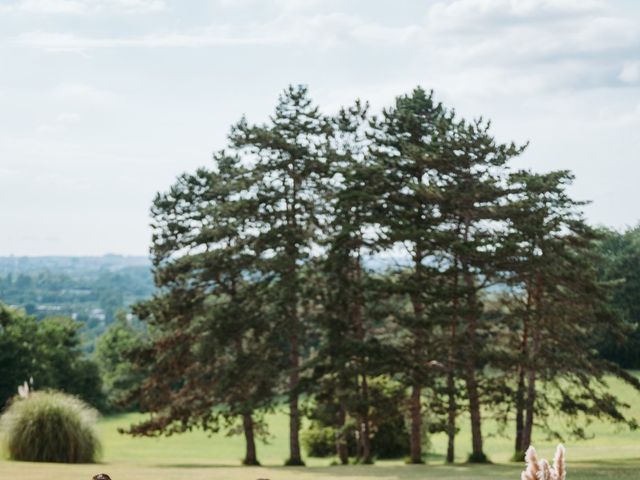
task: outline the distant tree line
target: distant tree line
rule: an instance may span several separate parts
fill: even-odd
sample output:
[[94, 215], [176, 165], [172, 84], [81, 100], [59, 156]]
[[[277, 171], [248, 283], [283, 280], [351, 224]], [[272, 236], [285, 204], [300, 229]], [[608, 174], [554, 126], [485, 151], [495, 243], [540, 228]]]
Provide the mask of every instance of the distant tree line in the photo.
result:
[[47, 261], [47, 258], [30, 261], [20, 258], [15, 265], [7, 265], [9, 258], [5, 256], [0, 263], [0, 301], [24, 309], [26, 313], [39, 319], [54, 316], [74, 317], [81, 325], [82, 348], [89, 353], [93, 351], [97, 338], [107, 330], [108, 326], [115, 322], [117, 313], [128, 308], [131, 304], [141, 299], [149, 297], [153, 291], [152, 277], [149, 271], [149, 265], [127, 265], [125, 258], [120, 264], [115, 261], [120, 257], [114, 257], [111, 266], [107, 257], [104, 262], [112, 269], [93, 264], [98, 260], [69, 257], [67, 262], [70, 266], [63, 262], [64, 257]]

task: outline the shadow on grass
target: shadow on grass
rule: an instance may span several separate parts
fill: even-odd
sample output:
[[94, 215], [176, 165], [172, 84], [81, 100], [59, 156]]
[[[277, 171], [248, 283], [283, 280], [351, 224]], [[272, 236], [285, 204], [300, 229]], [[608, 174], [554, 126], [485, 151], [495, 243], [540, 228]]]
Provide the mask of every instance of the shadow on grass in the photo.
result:
[[253, 468], [257, 469], [264, 468], [269, 468], [269, 466], [250, 466], [242, 465], [241, 460], [237, 463], [231, 464], [225, 464], [217, 463], [213, 464], [201, 463], [187, 463], [155, 464], [149, 465], [156, 468], [183, 469], [209, 469], [222, 468], [226, 469], [230, 468], [247, 469]]
[[[379, 463], [374, 465], [346, 465], [291, 467], [274, 464], [251, 467], [244, 466], [239, 463], [230, 464], [180, 463], [155, 465], [160, 468], [177, 469], [192, 469], [196, 470], [211, 469], [252, 470], [257, 477], [278, 478], [278, 474], [293, 474], [300, 477], [321, 479], [347, 477], [370, 478], [400, 478], [409, 480], [430, 478], [437, 479], [465, 480], [484, 479], [518, 479], [524, 465], [514, 463], [498, 464], [477, 464], [461, 463], [450, 465], [439, 463], [429, 463], [421, 465]], [[627, 458], [618, 460], [613, 459], [603, 460], [585, 460], [572, 462], [570, 466], [581, 479], [590, 480], [610, 479], [623, 480], [640, 478], [635, 474], [640, 468], [640, 460]]]
[[571, 462], [569, 466], [573, 466], [579, 469], [583, 468], [598, 467], [614, 470], [625, 470], [632, 469], [640, 471], [640, 459], [628, 458], [623, 458], [621, 459], [610, 459], [578, 460]]
[[511, 465], [500, 465], [470, 464], [462, 463], [449, 465], [424, 463], [420, 465], [402, 464], [388, 464], [380, 463], [372, 465], [340, 465], [296, 467], [273, 464], [266, 464], [259, 466], [245, 466], [238, 463], [231, 464], [184, 463], [162, 464], [154, 464], [152, 467], [178, 469], [244, 469], [267, 470], [287, 472], [298, 472], [311, 475], [318, 474], [323, 474], [334, 477], [347, 476], [389, 477], [390, 473], [400, 471], [407, 473], [411, 472], [422, 477], [430, 471], [437, 471], [440, 476], [449, 472], [453, 475], [458, 475], [465, 472], [472, 472], [484, 475], [511, 473], [518, 468]]
[[[404, 479], [445, 478], [467, 479], [484, 478], [511, 478], [519, 473], [518, 469], [508, 465], [481, 465], [473, 464], [435, 465], [431, 464], [413, 465], [379, 465], [359, 465], [316, 467], [309, 467], [305, 469], [300, 469], [301, 473], [322, 478], [349, 477], [384, 478], [392, 478], [399, 476]], [[281, 472], [289, 471], [288, 467], [270, 467], [270, 470]]]

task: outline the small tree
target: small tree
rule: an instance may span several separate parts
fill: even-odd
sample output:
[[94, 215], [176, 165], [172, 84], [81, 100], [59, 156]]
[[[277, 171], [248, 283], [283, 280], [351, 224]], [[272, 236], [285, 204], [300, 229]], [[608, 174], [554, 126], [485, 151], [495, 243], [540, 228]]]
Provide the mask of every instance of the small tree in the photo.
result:
[[134, 351], [142, 346], [145, 340], [143, 330], [135, 327], [128, 321], [124, 312], [119, 312], [116, 316], [116, 320], [97, 340], [93, 357], [99, 368], [108, 407], [112, 409], [131, 408], [126, 402], [126, 398], [135, 387], [144, 380], [144, 372], [136, 368], [131, 360], [131, 356]]

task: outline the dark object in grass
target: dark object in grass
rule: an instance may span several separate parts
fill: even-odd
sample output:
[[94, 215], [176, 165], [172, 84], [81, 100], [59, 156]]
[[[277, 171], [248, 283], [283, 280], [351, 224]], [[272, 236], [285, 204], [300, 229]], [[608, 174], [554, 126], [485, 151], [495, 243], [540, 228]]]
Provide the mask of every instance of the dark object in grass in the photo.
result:
[[102, 473], [94, 476], [92, 480], [111, 480], [111, 478], [106, 474]]

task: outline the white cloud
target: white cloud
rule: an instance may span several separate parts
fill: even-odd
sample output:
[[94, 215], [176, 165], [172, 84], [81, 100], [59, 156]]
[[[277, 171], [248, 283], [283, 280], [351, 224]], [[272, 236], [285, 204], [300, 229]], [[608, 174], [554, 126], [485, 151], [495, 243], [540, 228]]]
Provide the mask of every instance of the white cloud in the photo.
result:
[[37, 126], [36, 131], [39, 133], [53, 133], [64, 132], [70, 126], [80, 121], [81, 115], [77, 113], [71, 112], [62, 112], [56, 116], [55, 120], [49, 123]]
[[[434, 73], [435, 79], [445, 78], [453, 84], [465, 84], [469, 90], [481, 90], [488, 94], [507, 89], [516, 92], [565, 87], [588, 88], [634, 82], [635, 69], [630, 62], [629, 53], [640, 49], [640, 24], [637, 19], [624, 17], [610, 8], [606, 2], [598, 0], [454, 0], [437, 2], [426, 9], [426, 19], [404, 24], [390, 24], [344, 13], [312, 13], [292, 8], [302, 3], [295, 0], [273, 0], [268, 4], [281, 6], [284, 12], [267, 21], [237, 24], [215, 24], [205, 27], [129, 36], [85, 36], [70, 32], [31, 31], [14, 37], [14, 43], [55, 52], [86, 52], [97, 49], [134, 48], [204, 48], [245, 45], [306, 47], [323, 50], [362, 45], [371, 48], [394, 46], [414, 53], [417, 63], [439, 65], [439, 71]], [[102, 2], [140, 4], [151, 0], [98, 0]], [[256, 0], [238, 0], [245, 7]], [[60, 0], [64, 2], [84, 2], [89, 0]], [[225, 4], [230, 0], [217, 0]]]
[[65, 124], [78, 122], [81, 118], [81, 115], [77, 113], [71, 112], [62, 112], [56, 117], [56, 121], [60, 123], [65, 123]]
[[78, 15], [101, 13], [109, 12], [116, 13], [146, 13], [164, 10], [166, 7], [164, 0], [19, 0], [7, 5], [2, 6], [2, 10], [6, 12], [36, 14], [55, 14]]
[[637, 18], [623, 16], [611, 8], [609, 4], [601, 1], [565, 0], [455, 0], [436, 3], [428, 12], [425, 42], [429, 43], [434, 61], [454, 85], [458, 84], [463, 91], [484, 90], [485, 96], [500, 94], [519, 94], [568, 89], [615, 87], [621, 85], [620, 68], [640, 46], [640, 24]]
[[270, 22], [239, 25], [216, 25], [184, 32], [153, 33], [139, 36], [117, 37], [86, 37], [70, 33], [32, 32], [24, 33], [14, 38], [15, 43], [56, 52], [70, 51], [81, 52], [93, 49], [112, 48], [192, 48], [237, 45], [313, 45], [323, 48], [330, 48], [353, 41], [365, 43], [405, 44], [419, 32], [419, 28], [413, 25], [402, 27], [392, 27], [365, 21], [357, 17], [341, 14], [307, 16], [283, 15]]
[[634, 84], [640, 82], [640, 61], [632, 61], [624, 63], [619, 74], [619, 79], [623, 82], [629, 84]]
[[329, 3], [329, 0], [216, 0], [220, 6], [228, 8], [253, 8], [257, 6], [267, 5], [281, 11], [308, 11]]
[[437, 2], [430, 10], [428, 16], [430, 28], [441, 30], [474, 30], [504, 26], [512, 26], [518, 23], [547, 22], [569, 17], [575, 18], [583, 15], [600, 13], [605, 9], [606, 3], [601, 0], [451, 0]]
[[[77, 83], [64, 83], [55, 87], [53, 91], [53, 97], [70, 103], [78, 103], [84, 105], [98, 107], [104, 107], [112, 105], [120, 100], [120, 96], [116, 93], [109, 90], [99, 88], [89, 85]], [[76, 114], [64, 114], [67, 118]]]

